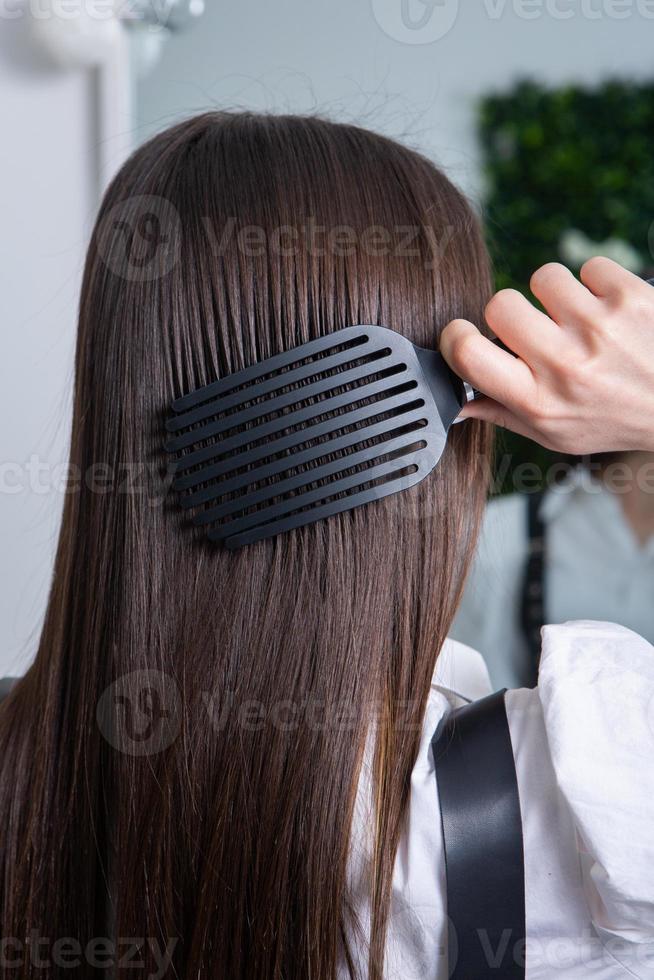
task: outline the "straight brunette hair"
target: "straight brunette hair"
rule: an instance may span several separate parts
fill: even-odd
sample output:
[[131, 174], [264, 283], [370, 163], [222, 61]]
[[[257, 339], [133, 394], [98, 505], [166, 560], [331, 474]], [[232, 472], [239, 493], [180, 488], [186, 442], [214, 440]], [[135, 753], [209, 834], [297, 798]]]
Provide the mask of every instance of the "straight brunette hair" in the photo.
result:
[[14, 977], [43, 976], [24, 940], [36, 935], [50, 976], [69, 975], [52, 949], [81, 952], [81, 974], [94, 974], [89, 949], [113, 963], [113, 976], [135, 976], [123, 944], [138, 937], [141, 975], [161, 975], [160, 949], [170, 976], [238, 980], [326, 980], [362, 973], [353, 949], [361, 933], [347, 881], [353, 813], [364, 753], [371, 752], [373, 819], [365, 973], [373, 980], [383, 977], [392, 877], [432, 673], [459, 599], [486, 492], [488, 429], [474, 420], [454, 428], [439, 466], [424, 483], [402, 494], [232, 553], [211, 545], [182, 518], [166, 492], [163, 420], [172, 398], [264, 358], [353, 323], [388, 325], [421, 346], [437, 347], [441, 327], [456, 315], [480, 322], [491, 288], [487, 255], [476, 219], [463, 197], [427, 159], [384, 137], [317, 118], [212, 112], [174, 126], [134, 152], [106, 193], [88, 251], [80, 305], [69, 485], [46, 618], [35, 661], [0, 711], [0, 910]]

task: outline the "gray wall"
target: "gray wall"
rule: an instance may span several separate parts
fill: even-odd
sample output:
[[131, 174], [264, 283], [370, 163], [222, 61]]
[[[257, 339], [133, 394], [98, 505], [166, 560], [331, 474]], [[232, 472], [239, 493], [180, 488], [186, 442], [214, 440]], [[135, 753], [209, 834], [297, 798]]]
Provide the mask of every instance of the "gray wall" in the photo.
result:
[[96, 205], [91, 91], [88, 78], [78, 73], [63, 74], [50, 68], [38, 55], [29, 37], [27, 20], [0, 20], [0, 674], [20, 672], [34, 653], [47, 594], [63, 496], [56, 488], [61, 474], [56, 469], [67, 457], [73, 353], [78, 292], [87, 235]]
[[[139, 138], [189, 112], [214, 105], [289, 111], [320, 111], [340, 119], [352, 119], [416, 144], [447, 168], [450, 177], [475, 196], [479, 193], [473, 109], [480, 93], [506, 85], [514, 76], [528, 73], [553, 82], [577, 79], [591, 82], [606, 74], [639, 75], [654, 71], [651, 42], [654, 35], [654, 2], [650, 0], [465, 0], [445, 0], [422, 31], [405, 29], [400, 18], [402, 0], [247, 0], [230, 3], [208, 0], [206, 13], [199, 25], [169, 45], [156, 69], [138, 86], [137, 131]], [[428, 8], [422, 0], [409, 0], [409, 13], [418, 21]], [[453, 16], [455, 22], [443, 37], [430, 43], [405, 43], [429, 41], [436, 31], [445, 29]]]

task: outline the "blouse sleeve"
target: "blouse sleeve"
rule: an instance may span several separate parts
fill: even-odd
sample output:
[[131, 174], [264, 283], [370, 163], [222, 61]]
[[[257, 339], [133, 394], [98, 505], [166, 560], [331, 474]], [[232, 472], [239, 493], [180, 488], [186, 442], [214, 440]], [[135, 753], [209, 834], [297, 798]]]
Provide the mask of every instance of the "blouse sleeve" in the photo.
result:
[[575, 826], [584, 887], [594, 926], [602, 936], [640, 944], [654, 944], [654, 647], [629, 629], [600, 622], [579, 622], [545, 627], [538, 691], [541, 701], [550, 752], [558, 786], [571, 811]]

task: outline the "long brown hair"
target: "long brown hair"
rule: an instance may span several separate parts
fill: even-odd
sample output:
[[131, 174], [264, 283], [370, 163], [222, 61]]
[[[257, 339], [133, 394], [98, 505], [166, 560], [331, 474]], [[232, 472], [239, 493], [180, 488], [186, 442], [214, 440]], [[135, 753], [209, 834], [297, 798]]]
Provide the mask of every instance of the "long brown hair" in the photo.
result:
[[[80, 307], [70, 474], [47, 616], [35, 662], [2, 708], [0, 721], [0, 865], [2, 936], [18, 939], [10, 954], [19, 961], [19, 941], [35, 931], [51, 943], [66, 936], [80, 945], [82, 972], [92, 973], [87, 944], [99, 937], [139, 937], [143, 976], [158, 973], [153, 941], [169, 951], [169, 975], [255, 980], [332, 980], [339, 968], [356, 972], [350, 949], [357, 929], [347, 874], [353, 806], [366, 742], [374, 730], [374, 847], [370, 870], [369, 977], [382, 978], [393, 864], [402, 828], [430, 679], [459, 597], [485, 494], [488, 431], [475, 421], [454, 427], [437, 471], [409, 492], [233, 553], [212, 546], [190, 528], [165, 490], [162, 421], [172, 398], [250, 363], [352, 323], [388, 325], [422, 346], [437, 346], [440, 328], [456, 315], [480, 322], [490, 288], [488, 262], [476, 219], [462, 196], [430, 162], [403, 146], [362, 129], [311, 118], [211, 112], [176, 125], [137, 150], [107, 190], [89, 248]], [[25, 953], [12, 976], [43, 975]], [[53, 959], [50, 975], [67, 974]]]

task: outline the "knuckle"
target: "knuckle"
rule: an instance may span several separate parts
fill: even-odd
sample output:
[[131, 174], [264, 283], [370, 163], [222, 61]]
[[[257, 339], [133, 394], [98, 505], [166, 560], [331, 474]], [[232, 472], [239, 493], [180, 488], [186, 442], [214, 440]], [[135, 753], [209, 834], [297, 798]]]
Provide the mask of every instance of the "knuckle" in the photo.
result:
[[573, 359], [561, 372], [560, 383], [564, 398], [568, 404], [578, 407], [586, 404], [592, 399], [597, 383], [597, 370], [591, 357]]
[[560, 394], [549, 384], [537, 386], [533, 394], [528, 400], [524, 410], [529, 419], [540, 431], [549, 434], [555, 430], [559, 424], [561, 417], [562, 402]]
[[570, 358], [565, 364], [560, 365], [558, 370], [559, 382], [565, 387], [572, 385], [583, 384], [587, 370], [587, 359], [579, 356]]
[[651, 316], [650, 296], [645, 300], [641, 293], [623, 286], [616, 287], [613, 302], [613, 316], [608, 315], [607, 319], [609, 326], [619, 330], [623, 328], [625, 318], [637, 320], [644, 316]]
[[516, 289], [505, 288], [494, 294], [485, 307], [485, 315], [487, 322], [496, 321], [502, 317], [510, 307], [514, 305], [518, 299], [522, 300], [522, 295]]
[[545, 264], [537, 269], [532, 275], [530, 279], [530, 288], [533, 293], [537, 295], [539, 291], [546, 287], [550, 284], [559, 280], [563, 277], [568, 277], [570, 273], [568, 269], [560, 263], [555, 262], [551, 262]]
[[544, 408], [542, 403], [542, 399], [532, 396], [526, 392], [519, 392], [514, 398], [514, 409], [516, 413], [529, 420], [535, 422], [544, 417]]
[[582, 279], [588, 277], [593, 278], [604, 273], [611, 264], [611, 260], [603, 256], [593, 256], [585, 261], [582, 266], [580, 272]]
[[465, 330], [457, 333], [457, 335], [453, 338], [451, 346], [452, 358], [455, 364], [460, 367], [467, 367], [473, 359], [477, 343], [477, 335], [471, 331]]
[[601, 305], [591, 304], [580, 306], [575, 309], [574, 318], [577, 325], [585, 330], [585, 340], [587, 347], [592, 345], [592, 337], [601, 335], [606, 326], [610, 327], [610, 323], [612, 316], [612, 309], [610, 304], [602, 299]]
[[595, 328], [601, 337], [613, 337], [619, 335], [624, 326], [625, 320], [630, 320], [640, 314], [637, 300], [624, 289], [616, 289], [607, 299], [606, 303], [607, 311]]

